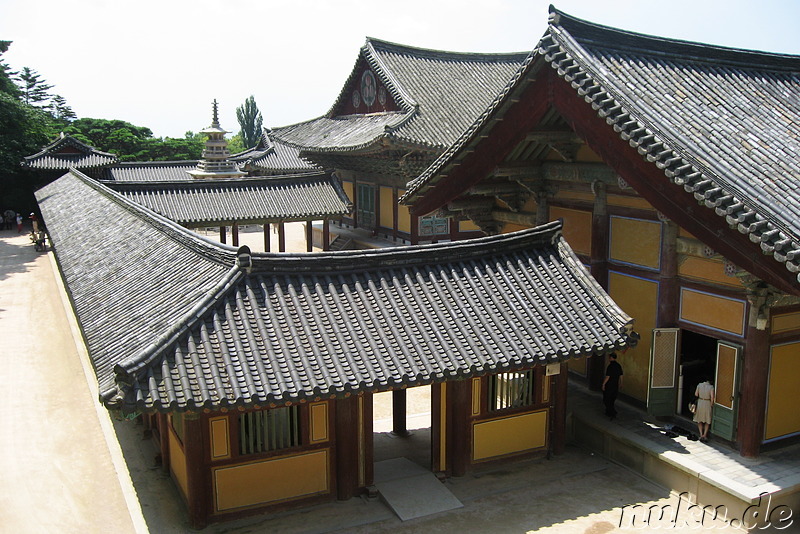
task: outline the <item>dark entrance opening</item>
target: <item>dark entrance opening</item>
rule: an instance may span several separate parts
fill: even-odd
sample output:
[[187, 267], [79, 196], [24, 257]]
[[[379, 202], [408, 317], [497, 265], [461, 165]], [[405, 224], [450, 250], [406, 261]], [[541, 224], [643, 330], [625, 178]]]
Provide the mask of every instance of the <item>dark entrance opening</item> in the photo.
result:
[[679, 405], [676, 409], [676, 414], [689, 418], [693, 417], [688, 408], [688, 404], [693, 400], [696, 387], [701, 381], [706, 380], [714, 381], [715, 377], [718, 339], [686, 330], [682, 330], [680, 348], [680, 369], [678, 399]]

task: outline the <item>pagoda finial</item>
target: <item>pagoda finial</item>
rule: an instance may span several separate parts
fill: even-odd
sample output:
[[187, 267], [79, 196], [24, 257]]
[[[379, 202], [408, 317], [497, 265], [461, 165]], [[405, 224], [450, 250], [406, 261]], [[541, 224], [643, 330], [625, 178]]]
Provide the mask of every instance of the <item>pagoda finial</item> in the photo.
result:
[[218, 105], [216, 99], [214, 99], [213, 102], [213, 116], [212, 127], [219, 128], [218, 111]]

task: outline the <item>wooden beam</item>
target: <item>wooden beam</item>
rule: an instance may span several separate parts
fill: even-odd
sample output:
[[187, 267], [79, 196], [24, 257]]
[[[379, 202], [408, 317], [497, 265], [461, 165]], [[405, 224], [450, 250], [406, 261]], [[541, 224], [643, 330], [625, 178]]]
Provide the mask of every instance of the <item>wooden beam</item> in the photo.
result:
[[514, 212], [497, 209], [491, 210], [491, 217], [495, 220], [504, 223], [515, 224], [525, 226], [533, 227], [537, 226], [537, 212]]
[[474, 196], [464, 197], [453, 200], [447, 204], [447, 210], [452, 211], [479, 210], [489, 210], [496, 205], [494, 197]]

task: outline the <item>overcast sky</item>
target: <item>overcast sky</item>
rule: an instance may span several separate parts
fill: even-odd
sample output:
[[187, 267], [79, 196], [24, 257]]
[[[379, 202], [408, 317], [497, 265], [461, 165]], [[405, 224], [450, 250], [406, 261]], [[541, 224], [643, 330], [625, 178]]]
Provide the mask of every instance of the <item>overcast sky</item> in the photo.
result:
[[[397, 1], [307, 0], [71, 0], [0, 0], [0, 40], [14, 41], [3, 59], [14, 71], [26, 66], [35, 70], [63, 96], [79, 117], [119, 119], [150, 128], [157, 137], [182, 137], [187, 130], [197, 131], [211, 124], [211, 100], [219, 100], [221, 127], [235, 133], [239, 129], [234, 110], [253, 94], [267, 126], [280, 126], [308, 120], [326, 113], [338, 95], [367, 36], [413, 46], [454, 51], [495, 52], [531, 51], [546, 29], [548, 0], [401, 0]], [[640, 33], [734, 47], [800, 55], [800, 0], [563, 0], [553, 4], [566, 13], [590, 21]]]

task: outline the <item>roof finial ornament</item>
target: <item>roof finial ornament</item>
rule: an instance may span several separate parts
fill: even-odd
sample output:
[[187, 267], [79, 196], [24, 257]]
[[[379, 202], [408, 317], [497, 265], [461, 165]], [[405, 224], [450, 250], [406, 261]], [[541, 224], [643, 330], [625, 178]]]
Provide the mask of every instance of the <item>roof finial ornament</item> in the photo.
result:
[[214, 99], [213, 102], [213, 117], [212, 124], [211, 126], [215, 128], [219, 128], [218, 111], [218, 105], [216, 99]]

